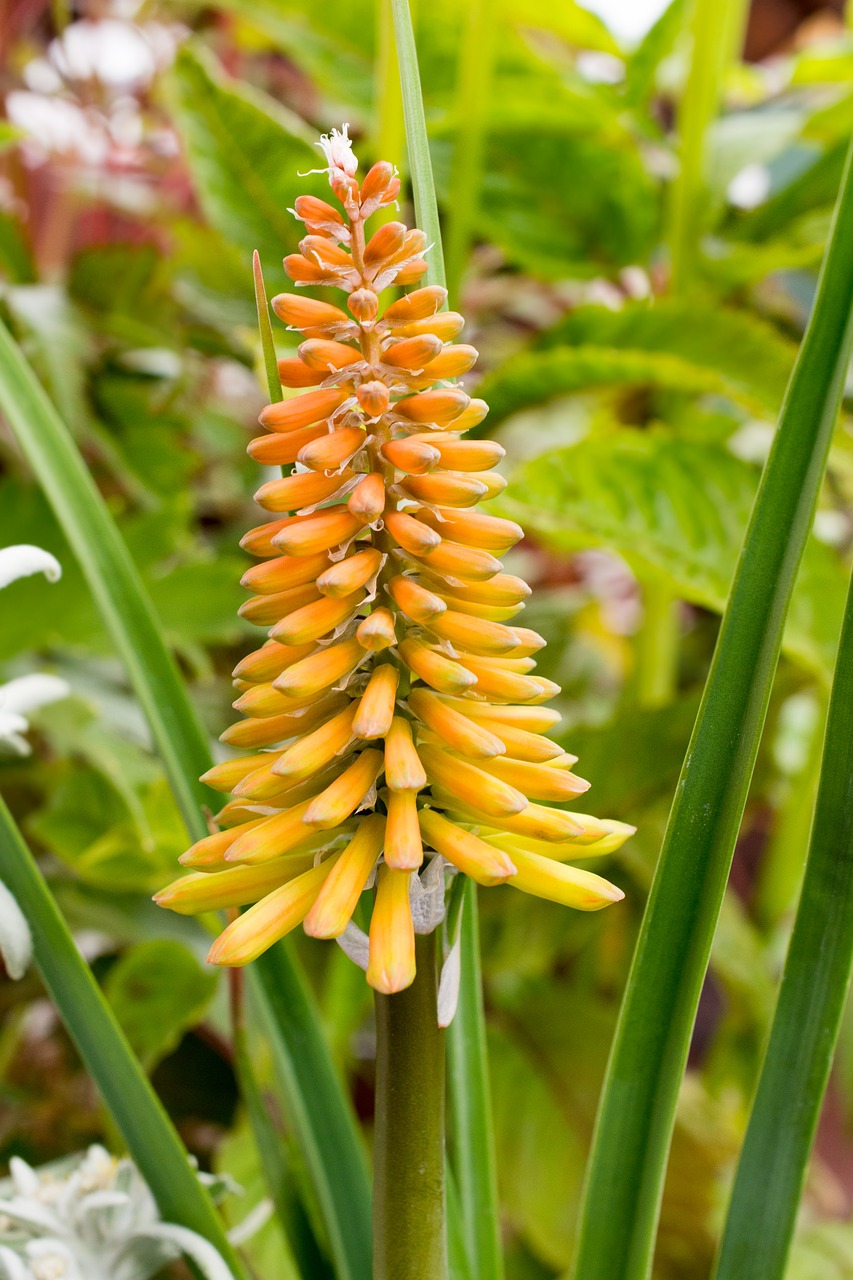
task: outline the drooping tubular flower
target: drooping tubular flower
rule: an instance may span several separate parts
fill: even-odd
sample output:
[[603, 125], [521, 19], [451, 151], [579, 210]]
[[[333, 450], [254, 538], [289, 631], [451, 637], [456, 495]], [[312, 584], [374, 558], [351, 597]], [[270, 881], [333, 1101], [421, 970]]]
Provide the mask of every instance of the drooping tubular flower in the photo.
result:
[[581, 796], [589, 784], [571, 771], [576, 759], [546, 736], [560, 716], [543, 706], [559, 689], [534, 673], [542, 637], [515, 622], [530, 588], [503, 570], [499, 557], [523, 536], [517, 524], [475, 510], [505, 485], [493, 468], [504, 452], [497, 443], [465, 436], [488, 411], [454, 382], [476, 362], [474, 347], [452, 343], [464, 326], [440, 287], [414, 287], [380, 313], [379, 295], [389, 287], [415, 286], [427, 269], [425, 235], [394, 220], [370, 234], [364, 228], [371, 214], [395, 202], [400, 184], [390, 163], [376, 163], [360, 183], [346, 129], [322, 140], [332, 189], [344, 211], [309, 195], [295, 201], [308, 233], [283, 266], [296, 286], [335, 286], [347, 295], [346, 309], [289, 293], [271, 301], [277, 316], [304, 337], [296, 358], [278, 361], [282, 383], [303, 392], [266, 407], [259, 417], [266, 433], [249, 444], [249, 454], [265, 465], [296, 467], [291, 475], [262, 484], [255, 499], [273, 518], [244, 537], [242, 545], [257, 561], [242, 581], [253, 593], [240, 612], [268, 632], [269, 640], [235, 668], [242, 720], [223, 733], [225, 743], [253, 752], [213, 767], [203, 781], [233, 797], [217, 816], [219, 831], [199, 841], [180, 860], [194, 871], [158, 894], [158, 902], [184, 914], [254, 904], [225, 928], [208, 955], [213, 964], [244, 965], [300, 923], [315, 938], [341, 937], [365, 888], [376, 885], [369, 938], [368, 983], [386, 994], [404, 989], [415, 977], [413, 903], [423, 889], [419, 869], [437, 859], [484, 885], [507, 884], [581, 910], [598, 910], [624, 896], [611, 883], [567, 862], [617, 849], [634, 828], [554, 806]]

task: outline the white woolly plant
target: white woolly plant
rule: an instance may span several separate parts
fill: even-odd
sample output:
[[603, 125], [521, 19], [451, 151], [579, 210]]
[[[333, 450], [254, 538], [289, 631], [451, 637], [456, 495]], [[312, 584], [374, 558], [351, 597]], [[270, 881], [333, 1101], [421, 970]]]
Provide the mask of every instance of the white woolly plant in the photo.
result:
[[[31, 747], [23, 736], [30, 728], [26, 717], [28, 713], [66, 696], [70, 691], [66, 682], [59, 677], [35, 673], [16, 678], [0, 686], [0, 754], [28, 755]], [[13, 979], [19, 979], [29, 966], [32, 954], [32, 943], [28, 925], [15, 899], [0, 881], [0, 952], [8, 974]], [[0, 549], [0, 589], [23, 577], [42, 572], [51, 583], [61, 577], [61, 566], [51, 554], [35, 546], [23, 544]]]
[[[103, 1148], [93, 1144], [83, 1156], [34, 1169], [20, 1158], [12, 1158], [9, 1178], [0, 1185], [0, 1279], [5, 1280], [147, 1280], [180, 1255], [187, 1257], [208, 1280], [233, 1280], [231, 1272], [211, 1243], [186, 1227], [161, 1222], [153, 1196], [131, 1160], [114, 1158]], [[236, 1188], [229, 1180], [199, 1174], [215, 1196]]]

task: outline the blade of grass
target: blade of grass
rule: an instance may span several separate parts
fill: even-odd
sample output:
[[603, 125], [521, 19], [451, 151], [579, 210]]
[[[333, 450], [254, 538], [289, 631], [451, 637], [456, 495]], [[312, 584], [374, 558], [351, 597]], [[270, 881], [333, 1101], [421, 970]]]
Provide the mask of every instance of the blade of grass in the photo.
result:
[[456, 111], [456, 128], [451, 183], [453, 198], [446, 253], [447, 279], [451, 298], [457, 301], [472, 242], [479, 201], [486, 133], [486, 123], [495, 47], [495, 6], [488, 0], [470, 0], [460, 47]]
[[[335, 1107], [335, 1098], [343, 1092], [318, 1023], [312, 1012], [312, 998], [306, 981], [288, 954], [288, 944], [282, 941], [266, 953], [267, 963], [259, 969], [258, 985], [264, 997], [263, 1021], [270, 1036], [273, 1063], [287, 1101], [287, 1113], [299, 1140], [299, 1147], [323, 1216], [336, 1273], [341, 1280], [369, 1280], [371, 1273], [371, 1199], [363, 1150], [352, 1110]], [[328, 1099], [328, 1107], [311, 1104]]]
[[467, 880], [464, 886], [461, 925], [462, 966], [458, 1009], [448, 1031], [448, 1052], [452, 1163], [456, 1178], [464, 1239], [474, 1274], [501, 1280], [503, 1272], [498, 1205], [497, 1179], [485, 1029], [476, 888], [473, 881]]
[[0, 878], [17, 900], [26, 917], [32, 934], [35, 961], [49, 994], [126, 1143], [132, 1157], [151, 1190], [164, 1220], [190, 1228], [211, 1242], [237, 1278], [247, 1275], [227, 1238], [208, 1195], [191, 1167], [188, 1155], [82, 956], [5, 802], [0, 797]]
[[760, 485], [698, 717], [687, 752], [625, 994], [607, 1072], [589, 1166], [574, 1271], [575, 1280], [645, 1280], [649, 1270], [677, 1098], [704, 975], [766, 713], [788, 604], [814, 511], [853, 344], [853, 170], [849, 156], [809, 323], [785, 398], [778, 430]]
[[[455, 1169], [464, 1237], [471, 1252], [472, 1269], [476, 1275], [500, 1280], [503, 1270], [498, 1232], [500, 1218], [495, 1171], [496, 1164], [478, 944], [477, 901], [473, 884], [466, 887], [461, 960], [462, 975], [458, 1009], [449, 1031], [452, 1069], [447, 1083], [455, 1151], [465, 1155], [465, 1170]], [[413, 28], [407, 0], [392, 0], [404, 109], [409, 160], [417, 221], [432, 248], [428, 256], [427, 283], [445, 285], [445, 276], [440, 226], [423, 106]]]
[[441, 232], [426, 125], [414, 33], [408, 0], [391, 0], [394, 29], [400, 73], [408, 157], [417, 225], [426, 235], [429, 248], [426, 256], [429, 267], [421, 283], [442, 286], [446, 284]]
[[282, 400], [282, 386], [280, 378], [265, 286], [259, 253], [256, 249], [253, 254], [253, 276], [255, 297], [266, 379], [271, 403], [276, 403]]
[[830, 1071], [853, 968], [853, 733], [853, 587], [851, 583], [831, 694], [816, 807], [806, 871], [769, 1041], [735, 1179], [715, 1275], [717, 1280], [773, 1280], [784, 1273], [813, 1140]]
[[[152, 605], [117, 528], [65, 426], [6, 328], [0, 323], [0, 406], [43, 488], [77, 558], [108, 631], [127, 668], [133, 687], [145, 712], [192, 840], [209, 833], [202, 805], [218, 803], [219, 797], [195, 780], [212, 765], [207, 738], [172, 659], [164, 645]], [[350, 1105], [329, 1063], [315, 1075], [300, 1072], [297, 1060], [305, 1043], [311, 1044], [317, 1062], [328, 1059], [316, 1010], [306, 997], [291, 1012], [285, 1034], [270, 1017], [270, 1035], [281, 1060], [293, 1059], [294, 1076], [304, 1091], [295, 1107], [294, 1129], [300, 1146], [313, 1147], [315, 1126], [334, 1133], [337, 1155], [323, 1171], [325, 1190], [319, 1198], [336, 1221], [326, 1224], [332, 1239], [352, 1237], [356, 1245], [369, 1231], [367, 1176]], [[275, 957], [267, 953], [253, 964], [249, 976], [261, 1002], [267, 1002], [266, 992], [280, 980], [295, 987], [302, 981], [293, 958], [284, 951]], [[340, 1277], [367, 1280], [370, 1264], [355, 1252], [352, 1259], [335, 1258]], [[356, 1186], [345, 1180], [342, 1169], [352, 1178], [360, 1168]]]

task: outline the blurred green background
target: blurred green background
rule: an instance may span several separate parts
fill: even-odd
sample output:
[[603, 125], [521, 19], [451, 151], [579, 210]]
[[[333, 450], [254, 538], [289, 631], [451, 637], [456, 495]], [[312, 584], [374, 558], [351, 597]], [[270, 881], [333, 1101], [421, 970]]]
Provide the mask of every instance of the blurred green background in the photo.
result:
[[[465, 384], [493, 406], [487, 426], [504, 445], [510, 486], [494, 507], [523, 522], [529, 537], [507, 558], [536, 588], [523, 619], [550, 641], [539, 671], [562, 684], [563, 738], [592, 784], [591, 807], [640, 829], [604, 871], [627, 891], [623, 907], [589, 918], [510, 891], [482, 893], [484, 964], [509, 1280], [557, 1280], [568, 1264], [587, 1145], [627, 964], [752, 499], [811, 299], [853, 116], [853, 30], [836, 9], [766, 0], [735, 16], [729, 41], [705, 49], [687, 4], [416, 1], [414, 18], [454, 297], [482, 359]], [[260, 477], [244, 450], [262, 401], [250, 254], [259, 248], [271, 293], [285, 288], [280, 259], [300, 238], [289, 209], [318, 160], [316, 134], [348, 120], [363, 164], [387, 157], [405, 169], [402, 122], [380, 0], [234, 0], [231, 4], [11, 1], [0, 11], [0, 308], [76, 438], [122, 527], [213, 737], [231, 720], [229, 672], [254, 635], [236, 616], [244, 562], [236, 543], [258, 516], [250, 497]], [[0, 546], [27, 541], [50, 549], [64, 565], [62, 582], [18, 581], [0, 599], [0, 681], [41, 669], [64, 676], [73, 696], [34, 715], [31, 757], [0, 754], [0, 781], [118, 1014], [188, 1143], [206, 1166], [229, 1167], [257, 1200], [260, 1174], [230, 1064], [226, 979], [201, 965], [208, 938], [200, 924], [156, 910], [148, 895], [172, 877], [186, 837], [141, 716], [50, 509], [0, 420]], [[816, 763], [853, 531], [853, 436], [843, 416], [787, 631], [785, 649], [684, 1085], [661, 1226], [656, 1280], [706, 1278], [796, 899], [816, 781]], [[114, 1134], [35, 977], [0, 982], [0, 1160], [17, 1153], [37, 1163]], [[840, 1280], [853, 1274], [853, 1017], [849, 1017], [813, 1163], [789, 1280]], [[369, 1135], [372, 1107], [372, 1005], [362, 976], [336, 948], [299, 938], [334, 1047]], [[259, 1278], [283, 1274], [272, 1224], [250, 1246]], [[279, 325], [279, 355], [296, 345]]]

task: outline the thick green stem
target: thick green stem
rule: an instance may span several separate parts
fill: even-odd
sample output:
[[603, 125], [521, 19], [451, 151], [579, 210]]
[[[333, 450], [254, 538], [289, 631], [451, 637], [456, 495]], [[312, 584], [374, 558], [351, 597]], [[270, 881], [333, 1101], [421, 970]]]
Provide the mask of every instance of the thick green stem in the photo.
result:
[[679, 637], [679, 600], [666, 584], [656, 579], [650, 579], [643, 583], [644, 619], [637, 639], [636, 698], [639, 705], [650, 708], [665, 705], [675, 692], [677, 678]]
[[707, 205], [706, 194], [707, 134], [720, 107], [727, 68], [738, 50], [742, 39], [747, 9], [746, 0], [694, 0], [690, 30], [692, 41], [692, 55], [678, 112], [679, 174], [672, 186], [670, 212], [671, 289], [676, 293], [685, 292], [692, 284]]
[[446, 1280], [444, 1141], [445, 1081], [444, 1032], [438, 1028], [436, 933], [416, 937], [417, 978], [409, 988], [392, 996], [376, 995], [377, 1054], [376, 1059], [376, 1114], [374, 1148], [374, 1280]]
[[481, 184], [489, 93], [493, 62], [495, 23], [494, 6], [487, 0], [469, 0], [466, 24], [460, 48], [456, 107], [457, 123], [451, 186], [453, 201], [446, 255], [447, 283], [451, 298], [458, 303], [459, 291], [473, 236]]

